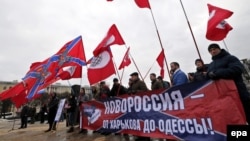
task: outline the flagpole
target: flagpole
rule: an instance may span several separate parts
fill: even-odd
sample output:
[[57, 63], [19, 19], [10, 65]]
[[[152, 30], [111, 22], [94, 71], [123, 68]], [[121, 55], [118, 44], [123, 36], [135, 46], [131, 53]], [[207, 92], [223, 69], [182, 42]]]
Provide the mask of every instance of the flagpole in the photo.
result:
[[[137, 64], [136, 64], [134, 59], [130, 52], [129, 53], [129, 54], [138, 72], [143, 82], [144, 80], [142, 76], [141, 72], [140, 72], [138, 67]], [[125, 47], [128, 49], [127, 45], [125, 43]]]
[[198, 46], [193, 33], [191, 26], [189, 21], [185, 10], [183, 5], [182, 0], [180, 0], [180, 3], [182, 7], [186, 20], [190, 31], [195, 45], [199, 58], [202, 59], [199, 51]]
[[121, 81], [120, 75], [119, 75], [117, 66], [112, 56], [112, 60], [115, 67], [115, 70], [118, 76], [118, 79]]
[[144, 77], [144, 80], [146, 78], [149, 72], [150, 72], [156, 61], [154, 61], [154, 62], [149, 69]]
[[224, 39], [223, 38], [223, 43], [227, 51], [229, 52], [229, 50], [226, 43]]
[[123, 68], [122, 75], [121, 74], [120, 84], [118, 88], [118, 90], [116, 94], [117, 97], [118, 95], [122, 84], [122, 80], [125, 68]]
[[[151, 8], [149, 8], [151, 13], [152, 18], [156, 29], [157, 34], [160, 44], [162, 50], [164, 50], [162, 42], [160, 36], [157, 25], [156, 24], [154, 16], [152, 11]], [[168, 70], [169, 79], [171, 79], [170, 73], [170, 69], [169, 69], [167, 60], [165, 55], [165, 51], [164, 54], [164, 59], [166, 64], [167, 72]]]
[[121, 76], [120, 85], [122, 85], [122, 81], [124, 73], [125, 68], [123, 68], [122, 75]]

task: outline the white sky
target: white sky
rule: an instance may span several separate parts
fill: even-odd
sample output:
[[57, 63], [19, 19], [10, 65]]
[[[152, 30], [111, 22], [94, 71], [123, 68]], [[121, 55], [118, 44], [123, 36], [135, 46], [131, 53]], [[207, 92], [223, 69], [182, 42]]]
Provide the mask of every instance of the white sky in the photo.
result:
[[[131, 47], [130, 51], [143, 77], [155, 61], [155, 63], [151, 71], [159, 75], [160, 69], [155, 60], [161, 50], [152, 18], [149, 9], [142, 9], [137, 7], [133, 0], [114, 0], [112, 3], [105, 0], [13, 0], [0, 0], [0, 42], [1, 46], [0, 57], [0, 81], [5, 81], [20, 80], [28, 70], [31, 63], [44, 60], [54, 54], [67, 42], [82, 34], [85, 53], [88, 60], [92, 56], [92, 52], [103, 38], [111, 25], [116, 24], [127, 46]], [[182, 0], [186, 11], [203, 60], [208, 64], [212, 59], [207, 51], [207, 47], [211, 42], [205, 38], [208, 15], [207, 3], [233, 11], [234, 13], [227, 21], [234, 29], [230, 32], [225, 40], [231, 54], [236, 56], [241, 59], [245, 58], [249, 58], [249, 50], [250, 40], [249, 36], [250, 22], [249, 18], [250, 12], [249, 6], [250, 0]], [[194, 60], [198, 58], [198, 55], [182, 9], [179, 0], [149, 0], [163, 44], [168, 63], [175, 61], [179, 62], [182, 70], [187, 73], [195, 71]], [[118, 46], [116, 45], [111, 47], [116, 64], [118, 67], [126, 50], [126, 46]], [[134, 64], [126, 68], [122, 82], [126, 86], [130, 73], [137, 71]], [[82, 85], [88, 85], [86, 69], [84, 66], [83, 72]], [[81, 79], [69, 80], [73, 84], [79, 84]], [[148, 75], [145, 80], [150, 89], [150, 80]], [[112, 84], [113, 76], [106, 80]], [[167, 72], [165, 72], [166, 79], [169, 80]], [[59, 83], [68, 84], [64, 80]], [[218, 43], [224, 48], [223, 42]], [[119, 71], [120, 75], [123, 72]]]

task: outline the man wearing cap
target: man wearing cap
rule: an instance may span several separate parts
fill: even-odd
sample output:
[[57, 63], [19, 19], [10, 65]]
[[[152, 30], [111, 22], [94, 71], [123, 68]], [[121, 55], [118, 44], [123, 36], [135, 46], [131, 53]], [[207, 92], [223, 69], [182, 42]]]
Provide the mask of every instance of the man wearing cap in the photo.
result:
[[132, 80], [132, 84], [133, 83], [131, 87], [132, 94], [135, 94], [139, 92], [147, 91], [148, 90], [146, 85], [145, 82], [141, 81], [138, 76], [138, 74], [139, 73], [135, 72], [130, 75]]
[[214, 80], [219, 79], [229, 79], [234, 80], [235, 83], [239, 93], [240, 99], [243, 105], [244, 110], [246, 115], [247, 122], [250, 123], [250, 96], [247, 90], [246, 86], [243, 81], [242, 75], [244, 68], [244, 67], [238, 58], [234, 56], [229, 54], [228, 52], [223, 49], [221, 49], [219, 45], [214, 43], [209, 45], [208, 50], [212, 57], [212, 61], [209, 65], [208, 68], [207, 75], [209, 78]]

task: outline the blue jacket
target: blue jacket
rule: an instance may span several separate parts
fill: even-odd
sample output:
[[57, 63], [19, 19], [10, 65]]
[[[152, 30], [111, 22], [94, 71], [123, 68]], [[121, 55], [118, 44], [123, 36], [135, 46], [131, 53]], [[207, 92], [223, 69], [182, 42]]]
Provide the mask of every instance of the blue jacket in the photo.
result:
[[183, 84], [188, 83], [188, 79], [186, 75], [183, 71], [179, 70], [178, 71], [174, 73], [173, 78], [173, 86], [175, 86]]

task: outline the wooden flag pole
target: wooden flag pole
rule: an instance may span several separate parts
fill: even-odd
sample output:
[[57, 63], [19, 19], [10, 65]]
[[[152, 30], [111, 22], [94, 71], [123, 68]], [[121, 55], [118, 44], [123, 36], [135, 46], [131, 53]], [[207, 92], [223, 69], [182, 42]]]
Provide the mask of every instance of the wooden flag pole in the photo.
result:
[[[129, 50], [129, 54], [138, 72], [143, 82], [144, 80], [140, 71], [139, 70], [139, 69], [136, 63], [135, 62], [135, 61], [130, 52]], [[127, 45], [125, 43], [125, 47], [128, 49]]]
[[112, 56], [112, 60], [115, 67], [115, 70], [118, 76], [118, 78], [121, 82], [121, 78], [118, 72], [118, 69], [116, 64]]
[[144, 77], [144, 80], [146, 78], [149, 72], [150, 72], [156, 61], [154, 61], [154, 62], [149, 69]]
[[[156, 24], [154, 16], [152, 11], [150, 7], [150, 9], [151, 14], [156, 30], [157, 34], [160, 44], [162, 50], [164, 50], [163, 46], [159, 33], [158, 28]], [[165, 51], [164, 53], [164, 59], [166, 64], [167, 72], [168, 70], [169, 79], [171, 79], [169, 66], [168, 65], [167, 58], [166, 60]]]
[[193, 33], [191, 26], [189, 21], [185, 10], [183, 5], [182, 0], [180, 0], [180, 3], [182, 7], [186, 20], [190, 31], [195, 45], [199, 58], [202, 59], [199, 51], [198, 46]]

